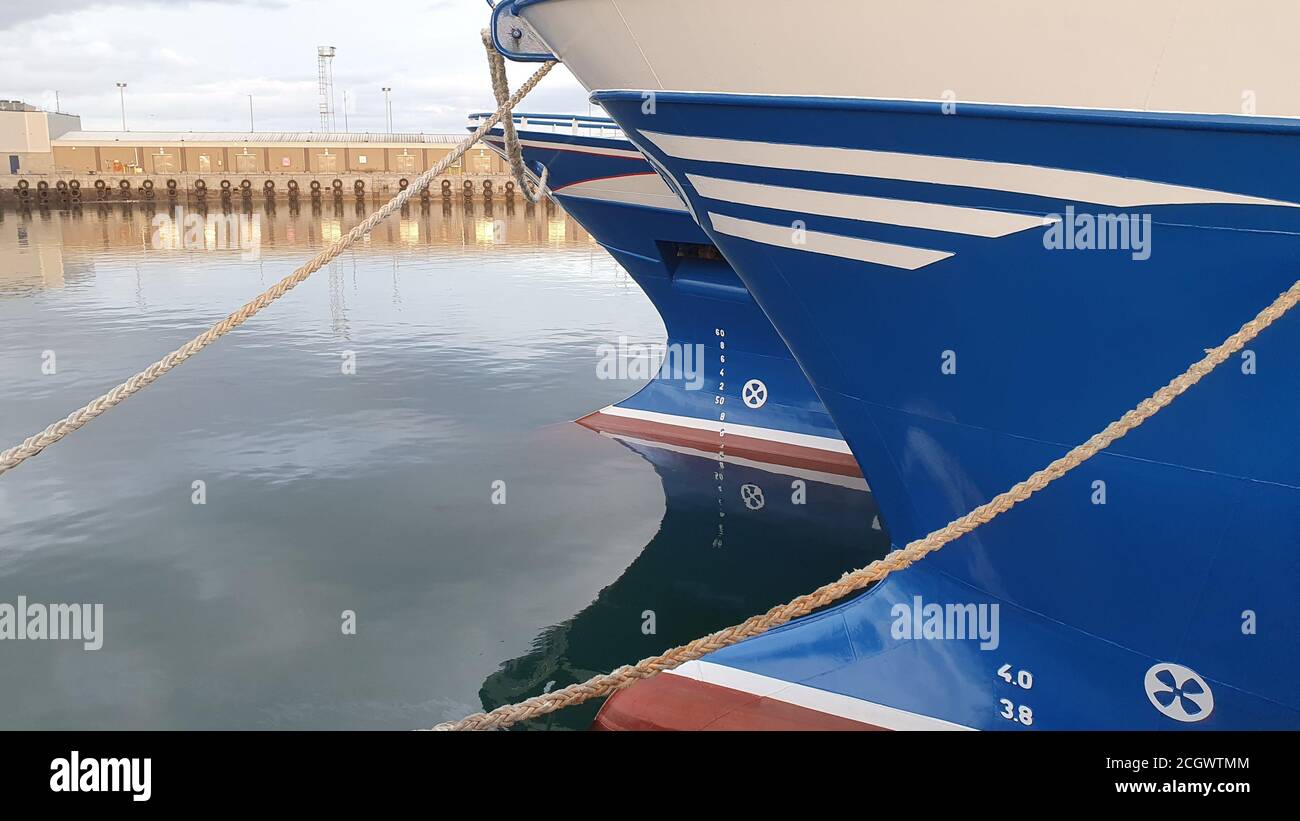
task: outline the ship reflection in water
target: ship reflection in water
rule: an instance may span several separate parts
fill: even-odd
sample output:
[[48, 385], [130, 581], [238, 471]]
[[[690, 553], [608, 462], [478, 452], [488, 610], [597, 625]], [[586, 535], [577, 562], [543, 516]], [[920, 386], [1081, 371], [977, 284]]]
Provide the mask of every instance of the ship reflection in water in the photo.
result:
[[[860, 567], [884, 555], [889, 550], [889, 536], [880, 526], [872, 497], [863, 479], [804, 471], [728, 458], [720, 465], [715, 456], [679, 447], [612, 436], [652, 464], [662, 482], [666, 507], [659, 530], [625, 571], [573, 618], [541, 631], [528, 654], [507, 662], [484, 682], [480, 695], [486, 710], [571, 685], [726, 627], [812, 590], [848, 570]], [[599, 700], [524, 724], [529, 729], [586, 729], [599, 709]]]

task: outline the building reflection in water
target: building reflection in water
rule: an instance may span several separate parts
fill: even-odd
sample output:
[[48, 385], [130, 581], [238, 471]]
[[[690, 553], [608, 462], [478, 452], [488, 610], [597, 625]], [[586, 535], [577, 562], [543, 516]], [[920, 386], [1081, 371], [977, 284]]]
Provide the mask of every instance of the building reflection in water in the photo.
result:
[[[225, 205], [216, 199], [205, 206], [188, 203], [172, 207], [165, 201], [150, 203], [89, 203], [64, 209], [0, 209], [0, 293], [59, 287], [94, 274], [94, 259], [110, 249], [118, 261], [129, 262], [131, 256], [173, 255], [179, 258], [198, 253], [222, 254], [237, 259], [248, 250], [228, 241], [221, 231], [232, 218], [248, 228], [242, 240], [257, 245], [260, 260], [249, 255], [248, 264], [282, 259], [296, 263], [345, 235], [369, 214], [369, 205], [359, 211], [329, 197], [317, 203], [307, 199], [258, 202], [256, 198]], [[357, 248], [416, 251], [422, 248], [483, 246], [524, 251], [595, 244], [589, 235], [555, 205], [536, 206], [526, 203], [442, 201], [441, 197], [411, 203], [356, 244]], [[184, 221], [197, 216], [203, 220], [198, 243], [189, 241]], [[162, 214], [172, 219], [154, 222]]]

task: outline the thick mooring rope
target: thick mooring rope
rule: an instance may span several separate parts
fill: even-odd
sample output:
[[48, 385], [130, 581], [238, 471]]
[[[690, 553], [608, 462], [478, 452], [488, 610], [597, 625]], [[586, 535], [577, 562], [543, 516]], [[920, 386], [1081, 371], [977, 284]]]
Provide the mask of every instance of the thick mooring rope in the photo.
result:
[[542, 65], [516, 93], [502, 101], [498, 110], [443, 159], [422, 174], [410, 185], [345, 235], [269, 289], [207, 330], [106, 393], [19, 444], [0, 453], [0, 475], [5, 473], [124, 401], [252, 317], [328, 263], [430, 184], [519, 103], [556, 64], [553, 60]]
[[[511, 166], [511, 170], [525, 197], [532, 203], [538, 203], [544, 197], [550, 169], [543, 167], [539, 183], [535, 188], [531, 185], [523, 162], [521, 145], [511, 116], [503, 119], [504, 146], [505, 154]], [[504, 59], [493, 43], [490, 30], [485, 29], [480, 33], [486, 50], [495, 98], [499, 106], [503, 105], [510, 97]]]
[[544, 695], [436, 726], [437, 730], [480, 730], [501, 728], [606, 695], [806, 615], [902, 570], [964, 535], [989, 522], [1073, 470], [1165, 408], [1300, 302], [1300, 281], [1296, 282], [1263, 311], [1182, 373], [1117, 420], [1040, 471], [949, 524], [860, 569], [844, 574], [840, 579], [750, 619], [639, 662]]

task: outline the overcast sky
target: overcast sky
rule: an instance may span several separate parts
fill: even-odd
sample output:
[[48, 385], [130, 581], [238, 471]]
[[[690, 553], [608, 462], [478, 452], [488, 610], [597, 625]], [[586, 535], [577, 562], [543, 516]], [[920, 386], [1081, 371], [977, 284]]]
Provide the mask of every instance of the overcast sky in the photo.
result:
[[[117, 82], [126, 82], [126, 126], [132, 130], [248, 130], [250, 93], [256, 130], [319, 130], [316, 46], [335, 45], [334, 75], [338, 129], [343, 130], [342, 95], [348, 92], [347, 117], [351, 131], [384, 131], [383, 86], [392, 86], [394, 131], [453, 133], [463, 129], [467, 112], [495, 109], [479, 32], [488, 22], [489, 8], [480, 0], [0, 0], [0, 99], [18, 99], [53, 110], [57, 89], [62, 111], [80, 115], [86, 130], [120, 130], [121, 118]], [[524, 101], [523, 110], [584, 113], [589, 110], [585, 92], [561, 65]], [[536, 64], [510, 64], [511, 88], [516, 88], [536, 68]]]

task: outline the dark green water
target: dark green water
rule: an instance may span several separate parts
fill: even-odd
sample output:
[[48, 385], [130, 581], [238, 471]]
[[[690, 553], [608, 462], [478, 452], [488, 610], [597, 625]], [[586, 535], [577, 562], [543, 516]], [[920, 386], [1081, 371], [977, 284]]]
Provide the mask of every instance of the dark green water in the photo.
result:
[[[89, 652], [77, 641], [0, 640], [0, 728], [418, 728], [558, 687], [725, 626], [872, 560], [885, 548], [868, 494], [810, 481], [807, 506], [790, 504], [791, 477], [731, 464], [720, 486], [711, 460], [600, 436], [569, 421], [636, 391], [635, 382], [597, 380], [598, 344], [663, 339], [662, 322], [634, 283], [570, 218], [547, 209], [446, 209], [436, 200], [430, 210], [411, 209], [241, 328], [133, 399], [0, 479], [0, 602], [102, 603], [103, 647]], [[259, 207], [260, 255], [252, 260], [237, 250], [158, 250], [145, 207], [0, 214], [0, 448], [10, 447], [160, 357], [268, 286], [361, 218], [350, 202], [341, 211]], [[585, 727], [595, 705], [536, 723], [542, 727]], [[755, 511], [740, 500], [744, 483], [762, 487], [767, 503]], [[727, 538], [713, 544], [720, 506], [727, 514]], [[505, 504], [493, 504], [493, 482], [505, 482]], [[356, 634], [344, 633], [344, 611], [355, 612]], [[195, 482], [203, 482], [205, 504], [194, 504]]]

